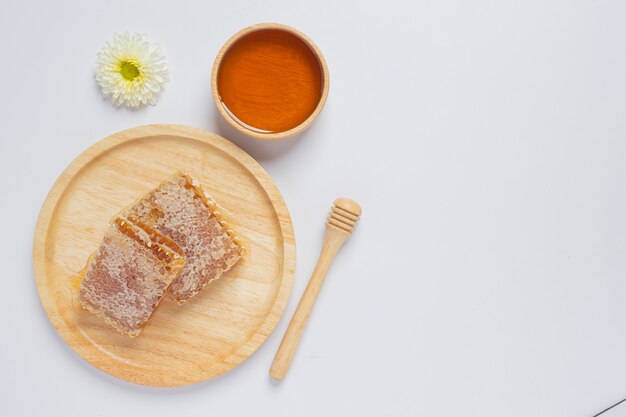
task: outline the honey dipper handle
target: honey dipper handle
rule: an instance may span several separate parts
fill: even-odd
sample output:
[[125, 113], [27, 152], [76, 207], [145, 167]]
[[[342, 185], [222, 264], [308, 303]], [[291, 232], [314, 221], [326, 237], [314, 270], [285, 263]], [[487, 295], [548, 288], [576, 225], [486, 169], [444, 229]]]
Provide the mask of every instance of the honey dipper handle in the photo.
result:
[[337, 252], [351, 234], [328, 225], [326, 227], [326, 234], [323, 248], [311, 278], [293, 316], [272, 363], [270, 370], [271, 377], [277, 380], [283, 380], [290, 366], [308, 320], [330, 265]]

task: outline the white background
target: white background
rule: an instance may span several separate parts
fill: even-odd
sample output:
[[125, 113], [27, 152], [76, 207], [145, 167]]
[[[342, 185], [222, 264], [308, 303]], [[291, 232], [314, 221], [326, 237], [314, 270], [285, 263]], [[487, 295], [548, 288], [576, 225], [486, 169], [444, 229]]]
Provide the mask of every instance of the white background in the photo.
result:
[[[5, 416], [266, 416], [590, 416], [626, 396], [626, 2], [621, 0], [443, 1], [380, 2], [296, 1], [56, 1], [3, 1], [0, 13], [0, 173], [2, 177], [0, 259], [3, 295], [0, 304], [0, 415]], [[285, 316], [256, 354], [230, 373], [200, 385], [175, 389], [141, 387], [112, 378], [79, 359], [56, 334], [40, 306], [34, 282], [31, 256], [32, 238], [39, 209], [58, 174], [86, 147], [116, 131], [148, 123], [182, 123], [219, 133], [243, 147], [265, 167], [282, 191], [293, 218], [297, 241], [297, 276]], [[279, 143], [262, 143], [238, 135], [220, 119], [210, 96], [210, 70], [214, 57], [227, 38], [246, 25], [270, 21], [293, 25], [309, 35], [325, 54], [331, 73], [330, 97], [319, 119], [302, 136]], [[92, 75], [96, 52], [113, 33], [126, 30], [143, 32], [161, 44], [169, 62], [171, 80], [157, 106], [137, 111], [117, 109], [102, 99]], [[291, 370], [283, 384], [269, 381], [269, 365], [320, 251], [325, 215], [335, 197], [346, 195], [361, 201], [364, 212], [360, 226], [333, 265]], [[604, 415], [626, 416], [626, 403]]]

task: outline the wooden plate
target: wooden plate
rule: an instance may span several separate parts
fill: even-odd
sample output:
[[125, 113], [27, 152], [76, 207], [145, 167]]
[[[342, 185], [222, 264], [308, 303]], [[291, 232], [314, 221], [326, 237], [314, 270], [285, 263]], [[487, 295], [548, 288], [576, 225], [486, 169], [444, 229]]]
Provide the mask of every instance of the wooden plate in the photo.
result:
[[[51, 322], [69, 346], [88, 362], [111, 375], [136, 383], [157, 386], [177, 386], [197, 383], [228, 371], [250, 356], [273, 330], [282, 314], [291, 290], [295, 267], [295, 245], [293, 229], [289, 214], [281, 195], [269, 176], [253, 158], [232, 143], [214, 134], [187, 127], [171, 125], [150, 125], [127, 130], [113, 135], [93, 145], [70, 164], [57, 180], [46, 199], [39, 217], [34, 240], [34, 266], [36, 282], [42, 304]], [[82, 309], [77, 300], [77, 275], [85, 266], [87, 259], [98, 247], [107, 224], [112, 216], [181, 168], [197, 178], [227, 212], [229, 224], [240, 235], [247, 252], [245, 258], [219, 280], [211, 284], [188, 302], [180, 306], [165, 298], [140, 336], [133, 339], [118, 333], [98, 318]]]

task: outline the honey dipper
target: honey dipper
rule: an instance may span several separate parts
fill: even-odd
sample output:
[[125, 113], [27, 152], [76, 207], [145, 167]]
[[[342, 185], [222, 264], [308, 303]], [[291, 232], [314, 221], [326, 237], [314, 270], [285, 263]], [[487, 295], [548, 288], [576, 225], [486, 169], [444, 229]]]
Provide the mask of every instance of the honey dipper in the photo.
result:
[[272, 363], [270, 370], [271, 377], [277, 380], [283, 380], [290, 366], [313, 307], [331, 263], [341, 247], [350, 236], [356, 225], [362, 212], [361, 208], [356, 201], [346, 198], [339, 198], [334, 202], [325, 225], [326, 232], [323, 247], [318, 261], [304, 293], [293, 316]]

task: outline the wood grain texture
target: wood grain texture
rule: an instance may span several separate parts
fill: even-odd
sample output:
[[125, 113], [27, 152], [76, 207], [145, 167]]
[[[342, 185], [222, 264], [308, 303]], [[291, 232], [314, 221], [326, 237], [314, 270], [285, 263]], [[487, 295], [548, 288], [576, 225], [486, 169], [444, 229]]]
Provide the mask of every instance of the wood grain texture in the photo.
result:
[[[217, 55], [212, 70], [212, 92], [213, 98], [219, 112], [228, 122], [232, 126], [237, 130], [242, 133], [255, 138], [269, 141], [278, 140], [290, 137], [300, 133], [309, 127], [322, 110], [324, 106], [329, 92], [330, 82], [330, 78], [327, 64], [321, 51], [305, 34], [292, 27], [276, 23], [262, 23], [250, 26], [241, 30], [231, 37], [224, 45]], [[218, 76], [223, 59], [233, 44], [250, 33], [267, 29], [284, 31], [296, 36], [309, 46], [319, 62], [322, 72], [322, 92], [317, 106], [307, 119], [297, 126], [282, 132], [272, 132], [266, 133], [253, 130], [246, 127], [236, 120], [224, 107], [220, 95], [218, 85]]]
[[[131, 382], [155, 386], [177, 386], [197, 383], [228, 371], [250, 356], [273, 330], [282, 314], [291, 290], [295, 268], [295, 241], [290, 216], [281, 195], [269, 176], [253, 158], [230, 142], [214, 134], [188, 127], [172, 125], [150, 125], [119, 132], [93, 145], [74, 160], [58, 178], [42, 207], [35, 232], [33, 254], [36, 283], [42, 304], [51, 322], [68, 345], [89, 363], [110, 374]], [[246, 249], [246, 255], [234, 268], [182, 306], [165, 298], [140, 336], [133, 339], [118, 333], [97, 317], [81, 308], [77, 299], [78, 283], [75, 278], [100, 243], [106, 226], [113, 215], [136, 200], [178, 170], [185, 170], [198, 179], [206, 190], [217, 200], [232, 229], [236, 231]]]
[[334, 203], [326, 223], [326, 232], [323, 246], [320, 256], [307, 286], [278, 349], [270, 369], [270, 375], [277, 380], [283, 380], [289, 369], [320, 290], [323, 284], [329, 268], [336, 254], [350, 236], [360, 218], [362, 211], [360, 206], [356, 201], [346, 198], [338, 198]]

